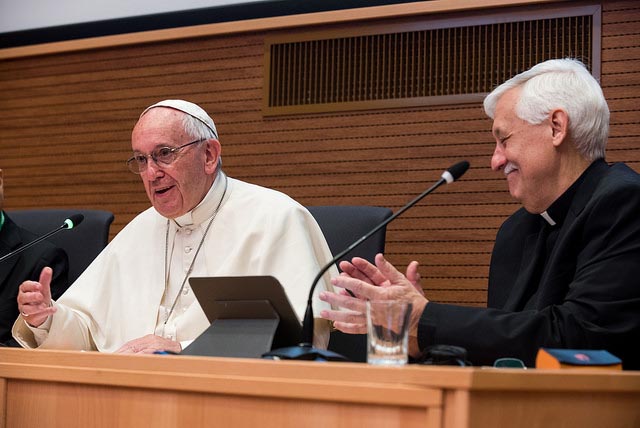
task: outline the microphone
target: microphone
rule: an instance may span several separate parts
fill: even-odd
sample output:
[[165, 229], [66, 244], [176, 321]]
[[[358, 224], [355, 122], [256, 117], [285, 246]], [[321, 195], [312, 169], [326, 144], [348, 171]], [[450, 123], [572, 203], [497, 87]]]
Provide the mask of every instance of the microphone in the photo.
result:
[[1, 257], [0, 258], [0, 263], [9, 258], [20, 253], [34, 245], [44, 240], [62, 230], [68, 230], [78, 226], [84, 219], [84, 215], [80, 214], [74, 214], [65, 220], [62, 225], [55, 229], [42, 236], [7, 254]]
[[469, 168], [469, 161], [460, 161], [443, 172], [440, 179], [430, 187], [396, 212], [338, 254], [328, 263], [322, 268], [313, 280], [308, 299], [307, 306], [302, 325], [302, 332], [301, 343], [297, 346], [288, 347], [275, 350], [263, 354], [263, 358], [284, 359], [314, 360], [318, 359], [323, 360], [342, 361], [346, 361], [345, 357], [331, 351], [314, 348], [312, 345], [314, 332], [314, 318], [312, 305], [313, 293], [320, 279], [328, 269], [344, 256], [369, 238], [382, 228], [409, 209], [418, 203], [419, 201], [445, 183], [449, 184], [460, 178]]

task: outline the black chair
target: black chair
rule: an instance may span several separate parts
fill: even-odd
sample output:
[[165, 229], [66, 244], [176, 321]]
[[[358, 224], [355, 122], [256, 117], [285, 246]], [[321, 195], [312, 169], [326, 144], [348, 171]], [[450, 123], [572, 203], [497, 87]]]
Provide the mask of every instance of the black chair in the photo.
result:
[[[318, 223], [328, 243], [332, 254], [336, 255], [392, 215], [392, 211], [388, 208], [371, 206], [308, 206], [307, 208]], [[339, 331], [335, 331], [331, 333], [328, 349], [342, 355], [355, 362], [366, 362], [366, 335], [355, 335], [345, 334]], [[340, 261], [350, 259], [357, 256], [373, 262], [376, 254], [384, 252], [386, 231], [386, 225], [364, 242], [341, 258]]]
[[110, 212], [99, 210], [77, 209], [31, 209], [29, 210], [19, 210], [7, 211], [8, 215], [15, 223], [37, 235], [43, 235], [61, 226], [67, 218], [75, 214], [84, 214], [84, 219], [78, 226], [68, 230], [63, 230], [51, 236], [46, 240], [66, 250], [69, 260], [69, 284], [73, 283], [77, 278], [104, 248], [108, 242], [110, 226], [115, 216]]

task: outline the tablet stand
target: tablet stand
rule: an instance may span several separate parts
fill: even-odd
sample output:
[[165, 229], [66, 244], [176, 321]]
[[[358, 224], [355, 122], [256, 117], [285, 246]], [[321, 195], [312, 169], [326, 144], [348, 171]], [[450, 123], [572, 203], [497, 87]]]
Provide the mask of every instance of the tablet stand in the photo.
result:
[[[215, 319], [208, 328], [180, 353], [184, 355], [216, 356], [224, 357], [260, 358], [262, 354], [271, 350], [280, 320], [279, 315], [268, 300], [235, 300], [233, 301], [219, 301], [215, 303], [220, 306], [219, 311], [229, 317]], [[241, 318], [247, 314], [251, 314], [251, 318]]]

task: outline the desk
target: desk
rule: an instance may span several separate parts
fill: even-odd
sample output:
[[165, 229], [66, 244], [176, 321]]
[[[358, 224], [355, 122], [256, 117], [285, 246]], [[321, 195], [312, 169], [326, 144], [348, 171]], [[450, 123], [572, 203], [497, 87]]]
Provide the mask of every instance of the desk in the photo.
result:
[[0, 428], [61, 427], [255, 427], [407, 428], [416, 427], [463, 428], [472, 427], [640, 427], [640, 372], [499, 369], [411, 366], [399, 368], [372, 367], [365, 364], [300, 362], [156, 355], [134, 356], [81, 352], [10, 349], [0, 347]]

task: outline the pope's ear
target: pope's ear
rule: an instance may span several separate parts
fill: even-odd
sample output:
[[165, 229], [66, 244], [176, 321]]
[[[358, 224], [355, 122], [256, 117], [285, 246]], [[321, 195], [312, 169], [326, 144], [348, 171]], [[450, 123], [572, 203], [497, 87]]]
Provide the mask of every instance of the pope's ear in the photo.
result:
[[215, 138], [209, 138], [206, 143], [206, 164], [207, 172], [213, 173], [218, 165], [219, 159], [221, 155], [221, 145], [219, 141]]
[[568, 134], [569, 118], [567, 114], [564, 110], [558, 109], [551, 112], [550, 116], [550, 120], [553, 144], [557, 147], [561, 145], [563, 141], [567, 139]]

